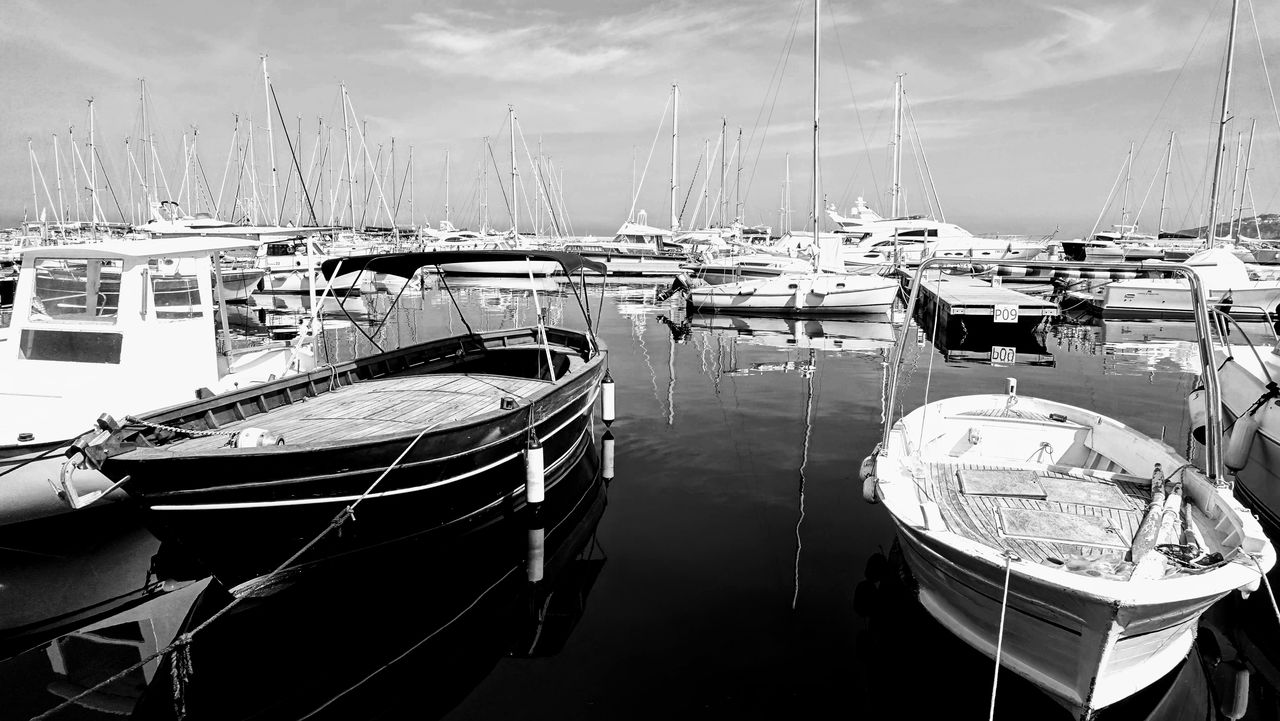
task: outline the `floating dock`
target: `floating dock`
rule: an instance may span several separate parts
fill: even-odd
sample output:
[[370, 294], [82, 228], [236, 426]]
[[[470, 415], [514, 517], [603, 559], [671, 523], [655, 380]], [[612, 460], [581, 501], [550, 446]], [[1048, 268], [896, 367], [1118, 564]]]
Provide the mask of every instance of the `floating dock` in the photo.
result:
[[[1000, 284], [970, 276], [929, 273], [921, 282], [918, 321], [932, 323], [936, 315], [939, 328], [945, 328], [947, 333], [962, 332], [975, 335], [985, 332], [1000, 333], [1006, 329], [1010, 332], [1029, 332], [1049, 318], [1059, 316], [1060, 310], [1055, 303], [1004, 287]], [[904, 277], [904, 287], [909, 291], [913, 277]]]

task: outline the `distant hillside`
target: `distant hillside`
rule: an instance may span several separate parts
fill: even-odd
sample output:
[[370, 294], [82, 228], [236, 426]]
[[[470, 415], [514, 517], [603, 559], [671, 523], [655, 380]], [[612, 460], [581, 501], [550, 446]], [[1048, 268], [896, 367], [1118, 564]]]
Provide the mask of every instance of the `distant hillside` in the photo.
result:
[[[1265, 213], [1256, 216], [1256, 226], [1254, 218], [1246, 218], [1241, 222], [1239, 232], [1243, 237], [1271, 240], [1280, 239], [1280, 214], [1272, 213]], [[1181, 234], [1196, 236], [1205, 235], [1206, 225], [1195, 228], [1176, 231]], [[1225, 237], [1229, 232], [1230, 222], [1218, 223], [1217, 230], [1217, 237]]]

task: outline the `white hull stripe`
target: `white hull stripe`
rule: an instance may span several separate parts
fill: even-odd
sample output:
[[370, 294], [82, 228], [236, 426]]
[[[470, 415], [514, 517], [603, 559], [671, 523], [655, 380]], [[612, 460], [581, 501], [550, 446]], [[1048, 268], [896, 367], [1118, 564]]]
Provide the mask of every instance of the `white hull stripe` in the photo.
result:
[[[277, 507], [337, 503], [344, 503], [362, 498], [360, 494], [335, 497], [258, 502], [166, 505], [151, 506], [149, 510], [158, 511], [220, 510]], [[522, 453], [512, 453], [484, 466], [453, 477], [431, 483], [413, 487], [368, 494], [363, 498], [381, 498], [417, 492], [456, 482], [486, 471], [519, 457]], [[576, 419], [581, 414], [576, 414], [544, 437], [551, 438]], [[566, 453], [549, 465], [551, 469], [564, 462], [569, 453]], [[570, 447], [570, 453], [577, 444]], [[591, 429], [584, 429], [584, 434]]]

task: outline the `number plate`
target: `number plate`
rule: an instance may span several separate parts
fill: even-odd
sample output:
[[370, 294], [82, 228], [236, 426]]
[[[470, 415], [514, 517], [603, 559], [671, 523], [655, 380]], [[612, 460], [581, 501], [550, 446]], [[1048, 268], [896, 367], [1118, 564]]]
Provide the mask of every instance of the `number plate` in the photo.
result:
[[993, 322], [1000, 323], [1013, 323], [1018, 321], [1019, 313], [1019, 307], [1015, 305], [996, 304], [993, 308]]
[[1015, 347], [993, 346], [990, 352], [990, 362], [992, 365], [1003, 366], [1016, 364], [1017, 351]]

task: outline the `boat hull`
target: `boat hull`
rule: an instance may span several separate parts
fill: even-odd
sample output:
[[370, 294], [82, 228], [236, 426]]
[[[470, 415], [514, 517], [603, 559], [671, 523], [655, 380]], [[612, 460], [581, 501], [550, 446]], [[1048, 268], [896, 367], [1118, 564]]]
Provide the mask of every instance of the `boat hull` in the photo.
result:
[[[305, 294], [311, 292], [312, 279], [302, 268], [294, 269], [272, 270], [263, 276], [258, 293]], [[338, 276], [327, 281], [323, 279], [316, 279], [315, 292], [320, 295], [328, 290], [335, 294], [344, 294], [350, 292], [358, 292], [360, 282], [359, 273], [349, 273]]]
[[[205, 565], [227, 587], [270, 573], [325, 530], [344, 508], [362, 497], [355, 514], [291, 564], [304, 565], [333, 559], [359, 550], [425, 534], [445, 534], [491, 520], [525, 505], [525, 451], [530, 417], [544, 449], [547, 496], [555, 494], [555, 486], [588, 446], [593, 408], [604, 366], [599, 356], [588, 369], [533, 401], [503, 413], [421, 434], [401, 433], [352, 442], [314, 442], [300, 445], [237, 450], [221, 449], [186, 454], [153, 452], [128, 453], [108, 459], [103, 470], [111, 478], [131, 477], [125, 488], [143, 509], [145, 523], [160, 539], [182, 546]], [[269, 427], [269, 415], [259, 422]]]
[[[69, 446], [69, 440], [50, 443], [0, 446], [0, 527], [48, 518], [69, 512], [71, 508], [61, 499], [56, 491], [67, 459], [63, 453]], [[84, 494], [106, 490], [112, 483], [97, 470], [76, 468], [72, 466], [72, 473], [76, 488]], [[111, 503], [127, 497], [122, 493], [112, 493], [102, 499], [101, 503]]]
[[[1280, 407], [1275, 399], [1269, 399], [1256, 409], [1258, 426], [1245, 466], [1236, 473], [1235, 493], [1272, 529], [1280, 530]], [[1232, 359], [1224, 361], [1219, 357], [1221, 386], [1223, 390], [1224, 427], [1232, 428], [1236, 420], [1268, 392], [1262, 373], [1258, 368], [1259, 361], [1248, 347], [1232, 346]], [[1273, 374], [1277, 368], [1273, 361], [1265, 365]]]
[[[1011, 575], [1000, 662], [1079, 715], [1111, 705], [1157, 681], [1187, 656], [1195, 637], [1199, 616], [1227, 592], [1221, 591], [1193, 599], [1180, 598], [1161, 604], [1129, 604], [1117, 599], [1083, 593], [1016, 573]], [[1004, 567], [962, 552], [932, 535], [895, 520], [906, 559], [919, 588], [920, 603], [938, 622], [975, 649], [994, 659], [1004, 587]]]
[[887, 313], [891, 308], [899, 291], [896, 283], [874, 276], [850, 276], [834, 275], [830, 277], [781, 276], [776, 278], [692, 288], [688, 293], [689, 304], [697, 310], [719, 312], [767, 312], [791, 314], [852, 313]]
[[619, 253], [599, 253], [572, 251], [587, 259], [605, 264], [607, 269], [607, 275], [614, 276], [674, 276], [683, 272], [682, 265], [688, 264], [688, 259], [682, 256], [676, 257], [667, 257], [651, 255]]
[[[1104, 318], [1140, 318], [1193, 319], [1191, 294], [1185, 281], [1170, 279], [1154, 279], [1142, 281], [1111, 283], [1094, 292], [1075, 294], [1076, 299], [1084, 301], [1092, 312]], [[1280, 285], [1272, 282], [1252, 282], [1246, 285], [1228, 289], [1210, 289], [1208, 301], [1213, 305], [1223, 304], [1225, 298], [1230, 297], [1230, 312], [1234, 317], [1257, 319], [1280, 310]]]

